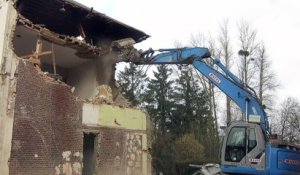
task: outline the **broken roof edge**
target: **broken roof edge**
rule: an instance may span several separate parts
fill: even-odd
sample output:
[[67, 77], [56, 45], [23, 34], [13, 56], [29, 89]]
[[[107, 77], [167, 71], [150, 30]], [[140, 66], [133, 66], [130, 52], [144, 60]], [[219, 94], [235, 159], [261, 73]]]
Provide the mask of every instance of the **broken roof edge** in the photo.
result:
[[76, 1], [72, 0], [56, 0], [59, 1], [63, 1], [67, 4], [75, 6], [79, 8], [81, 8], [87, 11], [91, 11], [91, 13], [99, 17], [105, 18], [118, 24], [123, 26], [127, 28], [135, 31], [140, 33], [140, 34], [145, 36], [141, 37], [134, 42], [138, 43], [141, 42], [145, 40], [151, 36], [142, 31], [129, 25], [115, 19], [106, 15], [106, 14], [99, 12], [93, 9], [93, 7], [89, 7]]
[[94, 46], [82, 40], [77, 39], [76, 37], [68, 36], [56, 33], [48, 29], [47, 28], [37, 24], [34, 24], [29, 20], [20, 14], [18, 14], [18, 20], [17, 25], [21, 25], [28, 29], [33, 31], [37, 33], [44, 39], [50, 42], [63, 46], [71, 48], [77, 50], [76, 55], [82, 58], [87, 58], [85, 59], [91, 58], [95, 58], [101, 56], [110, 52], [110, 49], [103, 49], [100, 47]]
[[[104, 32], [105, 36], [107, 34], [109, 38], [114, 38], [114, 40], [117, 40], [125, 38], [133, 38], [137, 44], [138, 43], [143, 41], [150, 37], [144, 32], [135, 28], [110, 17], [93, 9], [73, 0], [12, 0], [13, 4], [17, 11], [28, 19], [35, 24], [44, 24], [48, 29], [57, 33], [73, 36], [78, 36], [80, 33], [77, 28], [80, 23], [83, 22], [85, 35], [89, 40], [94, 39]], [[60, 11], [63, 7], [64, 11]], [[48, 20], [52, 18], [52, 21]], [[91, 43], [95, 43], [93, 40]]]
[[[95, 10], [93, 10], [92, 13], [99, 16], [99, 17], [103, 17], [107, 18], [107, 19], [115, 22], [123, 26], [136, 31], [141, 33], [145, 35], [144, 36], [140, 38], [139, 39], [136, 43], [140, 42], [144, 40], [145, 40], [151, 36], [142, 31], [131, 26], [117, 20], [111, 17], [110, 17], [103, 13], [99, 12]], [[90, 8], [86, 6], [85, 5], [73, 0], [63, 0], [66, 2], [64, 3], [69, 3], [70, 5], [74, 5], [78, 7], [82, 8], [87, 11], [91, 11], [91, 10], [93, 7]], [[60, 1], [62, 0], [58, 0], [56, 1]]]

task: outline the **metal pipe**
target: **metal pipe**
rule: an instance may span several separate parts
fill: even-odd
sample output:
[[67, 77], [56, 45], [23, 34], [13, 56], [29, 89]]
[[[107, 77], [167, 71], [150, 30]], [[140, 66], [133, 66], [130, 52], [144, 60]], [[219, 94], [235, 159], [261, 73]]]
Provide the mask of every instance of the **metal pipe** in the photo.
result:
[[245, 117], [246, 120], [243, 120], [247, 122], [249, 121], [248, 113], [248, 109], [249, 101], [247, 97], [246, 99], [246, 104]]

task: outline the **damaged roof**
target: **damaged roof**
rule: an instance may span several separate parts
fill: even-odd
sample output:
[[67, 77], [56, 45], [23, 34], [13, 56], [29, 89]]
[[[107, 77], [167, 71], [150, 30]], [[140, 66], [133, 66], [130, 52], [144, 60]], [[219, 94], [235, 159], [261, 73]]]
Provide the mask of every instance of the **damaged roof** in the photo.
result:
[[84, 36], [85, 40], [93, 45], [97, 45], [98, 39], [102, 39], [116, 40], [126, 38], [133, 38], [137, 43], [142, 41], [148, 38], [150, 36], [141, 31], [98, 12], [79, 3], [72, 0], [18, 0], [15, 5], [16, 8], [21, 15], [28, 19], [34, 24], [43, 25], [50, 30], [57, 33], [70, 36]]

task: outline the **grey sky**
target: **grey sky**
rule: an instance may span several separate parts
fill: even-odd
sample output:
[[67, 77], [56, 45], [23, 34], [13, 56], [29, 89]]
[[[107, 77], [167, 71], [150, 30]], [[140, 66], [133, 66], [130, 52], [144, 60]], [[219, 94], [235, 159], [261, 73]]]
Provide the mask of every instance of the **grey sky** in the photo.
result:
[[[137, 46], [139, 48], [146, 49], [150, 47], [155, 48], [169, 48], [174, 46], [174, 41], [179, 41], [187, 45], [191, 34], [202, 33], [210, 34], [216, 36], [219, 26], [223, 19], [228, 18], [232, 29], [230, 34], [234, 40], [237, 36], [236, 31], [236, 26], [237, 22], [243, 19], [251, 23], [253, 27], [257, 29], [259, 40], [264, 41], [270, 58], [273, 64], [273, 68], [282, 87], [278, 90], [277, 97], [281, 100], [289, 95], [300, 100], [300, 91], [298, 87], [300, 84], [300, 56], [298, 53], [300, 38], [300, 0], [184, 0], [186, 1], [178, 0], [117, 0], [76, 0], [98, 11], [143, 31], [152, 36]], [[235, 51], [239, 50], [238, 46], [234, 46]]]

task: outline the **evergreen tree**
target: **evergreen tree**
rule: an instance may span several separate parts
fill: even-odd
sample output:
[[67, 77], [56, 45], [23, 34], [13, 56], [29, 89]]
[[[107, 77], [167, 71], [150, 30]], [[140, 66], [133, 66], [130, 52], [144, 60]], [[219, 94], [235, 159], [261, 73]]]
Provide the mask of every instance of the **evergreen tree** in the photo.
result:
[[146, 83], [148, 79], [146, 74], [145, 73], [142, 69], [142, 68], [130, 62], [129, 66], [125, 67], [124, 71], [120, 71], [117, 75], [117, 81], [122, 89], [122, 94], [135, 105], [137, 105], [141, 104], [142, 100], [142, 95], [145, 90], [144, 91], [145, 85], [145, 81]]
[[174, 107], [173, 92], [173, 85], [174, 81], [170, 80], [170, 75], [172, 74], [172, 70], [165, 65], [157, 65], [157, 71], [153, 71], [154, 78], [149, 80], [146, 92], [143, 99], [145, 104], [146, 109], [149, 114], [152, 121], [154, 125], [153, 133], [154, 137], [153, 143], [152, 157], [152, 164], [156, 172], [157, 173], [161, 172], [164, 174], [174, 174], [176, 173], [175, 169], [174, 156], [176, 154], [172, 146], [176, 137], [176, 136], [169, 132], [170, 119], [172, 114], [172, 108]]
[[159, 132], [165, 133], [168, 129], [168, 124], [170, 121], [172, 111], [171, 111], [174, 104], [172, 97], [173, 89], [172, 87], [173, 81], [169, 78], [172, 72], [171, 68], [170, 70], [166, 65], [159, 65], [157, 68], [157, 72], [154, 72], [154, 79], [151, 79], [148, 84], [146, 92], [144, 98], [145, 106], [155, 126], [154, 129], [154, 134], [158, 133], [155, 131], [161, 131]]
[[177, 109], [172, 119], [173, 128], [172, 132], [181, 136], [181, 135], [190, 133], [194, 135], [197, 141], [205, 147], [205, 154], [206, 160], [210, 162], [218, 160], [218, 151], [217, 153], [219, 143], [218, 140], [218, 136], [215, 130], [215, 126], [214, 119], [209, 109], [210, 96], [208, 92], [203, 90], [199, 85], [200, 83], [198, 79], [193, 77], [195, 73], [192, 67], [182, 67], [181, 74], [178, 80], [178, 84], [176, 90], [177, 105]]
[[176, 90], [175, 95], [176, 103], [177, 101], [176, 108], [177, 108], [172, 120], [174, 125], [173, 130], [176, 133], [180, 135], [192, 132], [192, 125], [197, 122], [199, 122], [204, 118], [202, 117], [207, 117], [208, 113], [207, 96], [205, 91], [200, 88], [198, 80], [194, 78], [193, 74], [193, 70], [189, 67], [185, 66], [181, 68], [181, 73], [177, 82]]

